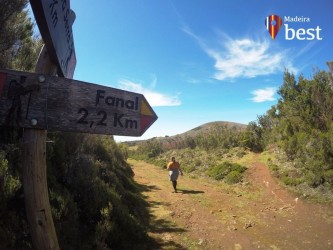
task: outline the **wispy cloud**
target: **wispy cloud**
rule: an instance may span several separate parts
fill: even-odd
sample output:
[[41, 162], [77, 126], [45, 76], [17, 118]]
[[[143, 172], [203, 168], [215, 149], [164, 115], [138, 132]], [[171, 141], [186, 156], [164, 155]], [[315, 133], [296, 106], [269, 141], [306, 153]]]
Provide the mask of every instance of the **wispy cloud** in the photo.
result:
[[[171, 96], [161, 93], [154, 91], [154, 90], [143, 87], [142, 84], [134, 82], [130, 80], [126, 79], [122, 79], [118, 81], [119, 84], [119, 88], [129, 91], [139, 93], [144, 95], [148, 102], [151, 106], [177, 106], [181, 105], [181, 101], [179, 99], [178, 94], [173, 96]], [[155, 75], [153, 77], [153, 81], [151, 85], [154, 87], [156, 84], [157, 79]]]
[[215, 79], [222, 80], [229, 78], [239, 78], [237, 77], [251, 78], [263, 75], [267, 75], [284, 70], [283, 59], [284, 57], [282, 52], [274, 53], [269, 52], [269, 44], [267, 41], [261, 42], [248, 39], [241, 40], [230, 40], [224, 43], [224, 50], [216, 50], [210, 49], [206, 52], [215, 59], [215, 70], [216, 68]]
[[250, 99], [254, 102], [261, 103], [259, 102], [274, 101], [276, 100], [274, 96], [275, 92], [276, 92], [276, 88], [272, 87], [268, 87], [263, 89], [258, 89], [251, 92], [251, 94], [254, 96]]
[[239, 39], [233, 39], [224, 34], [219, 37], [218, 42], [219, 45], [215, 47], [209, 46], [207, 42], [192, 32], [188, 27], [184, 27], [183, 31], [189, 35], [197, 41], [199, 45], [207, 54], [209, 56], [215, 60], [214, 68], [215, 68], [214, 78], [218, 80], [222, 80], [240, 78], [250, 78], [272, 74], [278, 72], [283, 72], [287, 67], [289, 71], [297, 73], [297, 69], [293, 65], [292, 61], [287, 56], [287, 50], [279, 50], [273, 49], [270, 41], [266, 39], [262, 40], [253, 40], [249, 38]]

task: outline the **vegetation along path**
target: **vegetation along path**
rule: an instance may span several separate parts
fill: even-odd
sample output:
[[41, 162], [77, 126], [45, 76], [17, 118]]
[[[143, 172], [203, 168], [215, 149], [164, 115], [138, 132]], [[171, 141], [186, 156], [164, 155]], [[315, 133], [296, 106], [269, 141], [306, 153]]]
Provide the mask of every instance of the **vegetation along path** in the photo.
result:
[[135, 173], [135, 181], [145, 188], [143, 194], [150, 205], [151, 225], [149, 235], [159, 241], [162, 249], [310, 249], [333, 249], [333, 206], [315, 204], [293, 195], [277, 184], [270, 174], [268, 168], [254, 157], [248, 168], [244, 183], [235, 185], [230, 185], [201, 177], [192, 177], [186, 174], [179, 178], [178, 185], [180, 191], [172, 194], [172, 187], [168, 179], [167, 171], [150, 164], [141, 161], [129, 160]]

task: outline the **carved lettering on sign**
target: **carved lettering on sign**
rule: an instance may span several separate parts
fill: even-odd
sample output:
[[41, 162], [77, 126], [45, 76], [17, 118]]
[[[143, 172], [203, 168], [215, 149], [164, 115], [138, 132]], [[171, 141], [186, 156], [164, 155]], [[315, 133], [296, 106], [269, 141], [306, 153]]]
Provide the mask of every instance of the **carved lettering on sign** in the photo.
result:
[[[91, 128], [95, 123], [96, 122], [96, 126], [111, 126], [115, 128], [117, 127], [129, 129], [133, 129], [137, 130], [138, 128], [138, 120], [125, 118], [125, 114], [113, 113], [110, 118], [114, 121], [112, 122], [111, 123], [108, 119], [108, 114], [104, 111], [102, 110], [93, 112], [96, 114], [89, 114], [88, 110], [84, 108], [80, 108], [78, 111], [79, 116], [77, 122], [79, 124], [86, 125], [90, 127]], [[92, 120], [91, 116], [95, 116], [97, 114], [98, 119], [99, 120], [95, 121]]]
[[101, 102], [104, 103], [109, 106], [120, 108], [125, 108], [129, 110], [135, 110], [137, 111], [139, 107], [138, 102], [139, 102], [139, 98], [135, 96], [135, 100], [126, 100], [123, 98], [121, 98], [113, 96], [105, 96], [105, 91], [103, 90], [97, 90], [96, 93], [96, 99], [95, 106], [98, 106]]
[[58, 3], [58, 1], [57, 0], [53, 0], [51, 4], [49, 6], [50, 11], [50, 15], [52, 18], [53, 27], [55, 28], [57, 26], [58, 20], [58, 16], [56, 8], [56, 6]]

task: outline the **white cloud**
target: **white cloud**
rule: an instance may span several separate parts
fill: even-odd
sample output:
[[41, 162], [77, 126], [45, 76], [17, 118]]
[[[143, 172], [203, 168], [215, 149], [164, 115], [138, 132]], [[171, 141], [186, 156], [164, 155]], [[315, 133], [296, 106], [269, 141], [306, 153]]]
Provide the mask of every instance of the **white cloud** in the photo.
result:
[[288, 59], [287, 50], [272, 48], [272, 44], [269, 40], [257, 41], [248, 38], [242, 39], [232, 39], [223, 33], [218, 40], [219, 45], [215, 48], [208, 46], [204, 40], [193, 33], [188, 27], [184, 27], [182, 30], [196, 40], [200, 46], [209, 56], [215, 60], [214, 68], [215, 68], [214, 78], [218, 80], [222, 80], [240, 78], [249, 78], [276, 73], [277, 71], [282, 72], [287, 68], [292, 72], [297, 72], [297, 69], [293, 66], [292, 61]]
[[264, 89], [258, 89], [251, 92], [253, 96], [251, 99], [254, 102], [258, 102], [256, 103], [270, 101], [274, 101], [276, 100], [274, 96], [275, 92], [276, 92], [276, 88], [272, 87], [268, 87]]
[[226, 50], [220, 51], [210, 49], [207, 53], [215, 59], [215, 68], [217, 71], [214, 77], [218, 80], [223, 80], [229, 78], [234, 78], [241, 77], [250, 78], [262, 75], [267, 75], [284, 69], [282, 64], [283, 54], [281, 53], [269, 53], [269, 42], [257, 42], [247, 39], [242, 40], [231, 40], [224, 44]]
[[[144, 95], [148, 102], [151, 106], [177, 106], [181, 105], [181, 101], [179, 100], [178, 95], [173, 96], [169, 96], [149, 89], [143, 87], [140, 83], [136, 83], [132, 81], [126, 79], [122, 79], [118, 81], [119, 85], [119, 88], [129, 91], [139, 93]], [[152, 85], [155, 86], [157, 81], [155, 76], [154, 75]]]

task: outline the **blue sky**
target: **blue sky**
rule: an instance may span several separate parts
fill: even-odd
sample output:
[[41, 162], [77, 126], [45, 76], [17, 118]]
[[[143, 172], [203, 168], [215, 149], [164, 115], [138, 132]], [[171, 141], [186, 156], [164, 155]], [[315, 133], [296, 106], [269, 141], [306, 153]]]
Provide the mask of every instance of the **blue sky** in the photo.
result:
[[[310, 78], [315, 68], [327, 70], [326, 62], [333, 60], [332, 44], [333, 2], [329, 0], [274, 0], [235, 0], [231, 1], [211, 0], [71, 0], [70, 4], [76, 15], [73, 30], [77, 60], [74, 79], [109, 86], [143, 94], [158, 116], [158, 120], [140, 137], [114, 137], [118, 141], [145, 139], [157, 136], [169, 136], [181, 133], [211, 121], [229, 121], [247, 124], [266, 112], [271, 106], [276, 104], [278, 97], [276, 91], [281, 86], [285, 69]], [[273, 13], [283, 18], [283, 25], [274, 41], [265, 27], [265, 18]], [[305, 33], [292, 40], [287, 40], [285, 36], [285, 24], [294, 30], [304, 29]], [[308, 22], [284, 22], [284, 16], [303, 17]]]

